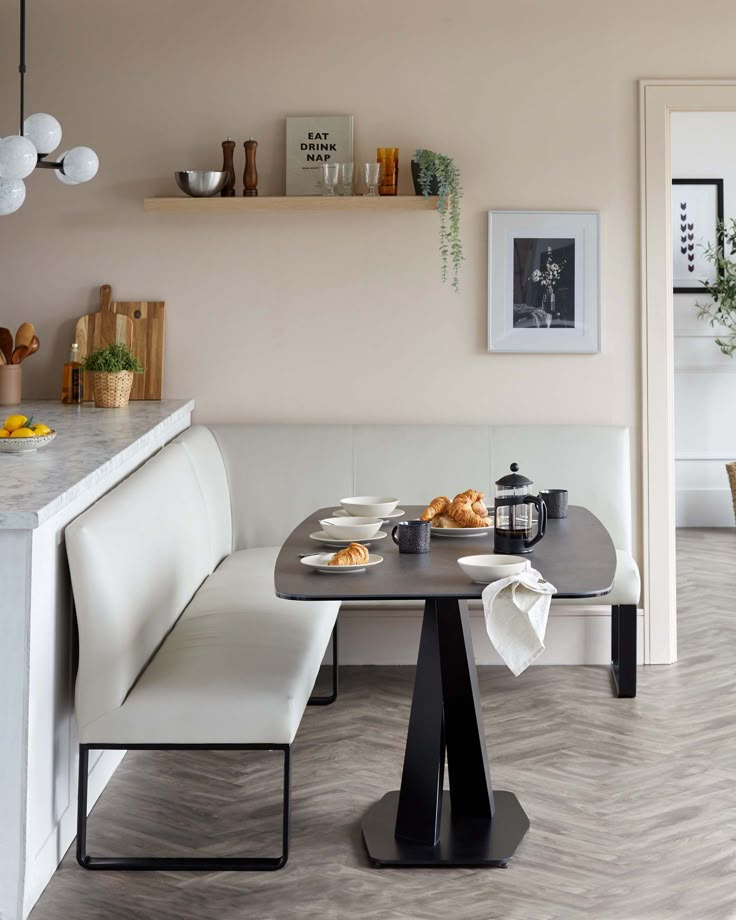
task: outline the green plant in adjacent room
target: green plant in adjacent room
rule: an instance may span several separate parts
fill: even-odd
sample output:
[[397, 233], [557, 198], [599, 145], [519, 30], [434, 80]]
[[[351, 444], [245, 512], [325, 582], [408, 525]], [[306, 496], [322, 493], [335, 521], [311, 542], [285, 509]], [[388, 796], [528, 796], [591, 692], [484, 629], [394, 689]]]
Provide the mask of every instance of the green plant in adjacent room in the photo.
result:
[[699, 317], [707, 320], [712, 327], [720, 326], [726, 330], [726, 334], [715, 339], [716, 344], [725, 355], [732, 357], [736, 348], [736, 220], [732, 219], [729, 224], [719, 223], [716, 243], [710, 243], [704, 247], [704, 255], [716, 268], [716, 279], [713, 283], [703, 282], [705, 290], [712, 298], [712, 302], [706, 304], [696, 303]]
[[135, 373], [142, 373], [144, 369], [125, 344], [111, 344], [93, 352], [84, 358], [82, 363], [84, 371], [100, 373], [117, 373], [125, 371], [131, 371]]
[[415, 151], [414, 160], [418, 167], [419, 176], [418, 181], [422, 193], [426, 198], [433, 194], [438, 194], [438, 209], [440, 216], [440, 247], [442, 282], [447, 280], [450, 263], [452, 267], [452, 285], [456, 292], [459, 290], [459, 269], [464, 257], [460, 229], [460, 203], [462, 192], [459, 170], [452, 157], [420, 148]]

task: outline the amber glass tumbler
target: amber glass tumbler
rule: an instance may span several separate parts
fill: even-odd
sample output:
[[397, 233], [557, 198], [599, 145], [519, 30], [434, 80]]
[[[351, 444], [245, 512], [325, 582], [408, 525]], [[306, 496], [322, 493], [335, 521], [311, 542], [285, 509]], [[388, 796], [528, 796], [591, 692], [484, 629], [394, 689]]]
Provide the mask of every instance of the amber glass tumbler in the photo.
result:
[[380, 165], [380, 177], [379, 194], [382, 196], [396, 196], [398, 192], [399, 148], [383, 148], [379, 147], [377, 150], [377, 160]]

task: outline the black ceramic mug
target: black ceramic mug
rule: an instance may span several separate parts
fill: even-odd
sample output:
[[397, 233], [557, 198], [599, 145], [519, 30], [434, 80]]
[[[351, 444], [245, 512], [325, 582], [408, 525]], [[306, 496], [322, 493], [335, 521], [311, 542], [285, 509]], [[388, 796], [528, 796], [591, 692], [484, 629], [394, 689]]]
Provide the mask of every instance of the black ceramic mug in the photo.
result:
[[550, 489], [540, 491], [540, 494], [544, 501], [547, 507], [547, 515], [549, 519], [562, 519], [567, 517], [568, 511], [568, 491], [564, 489]]
[[417, 520], [399, 522], [392, 530], [392, 538], [399, 548], [400, 553], [419, 554], [429, 552], [431, 535], [430, 522]]

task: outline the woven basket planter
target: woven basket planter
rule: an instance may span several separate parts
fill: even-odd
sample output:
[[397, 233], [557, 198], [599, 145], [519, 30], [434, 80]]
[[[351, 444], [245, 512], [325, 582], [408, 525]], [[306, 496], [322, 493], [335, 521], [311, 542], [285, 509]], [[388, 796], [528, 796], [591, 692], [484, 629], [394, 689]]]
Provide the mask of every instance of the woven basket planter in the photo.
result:
[[736, 517], [736, 462], [730, 462], [726, 464], [726, 469], [730, 487], [735, 519]]
[[99, 408], [109, 408], [124, 407], [128, 405], [134, 376], [133, 371], [122, 371], [118, 372], [94, 372], [94, 398], [95, 406]]

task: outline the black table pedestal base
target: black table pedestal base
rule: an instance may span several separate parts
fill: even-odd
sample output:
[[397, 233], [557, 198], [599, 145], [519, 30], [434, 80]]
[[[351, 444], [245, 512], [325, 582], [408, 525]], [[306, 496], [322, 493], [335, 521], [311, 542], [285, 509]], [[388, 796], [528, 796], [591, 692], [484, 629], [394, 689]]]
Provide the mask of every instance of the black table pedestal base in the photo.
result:
[[398, 791], [389, 792], [368, 811], [362, 823], [363, 837], [370, 861], [374, 866], [397, 868], [423, 867], [427, 868], [474, 867], [503, 867], [514, 854], [529, 828], [529, 820], [513, 792], [494, 790], [495, 812], [492, 822], [485, 818], [452, 818], [450, 792], [443, 793], [439, 839], [435, 846], [412, 842], [395, 836], [399, 795]]

